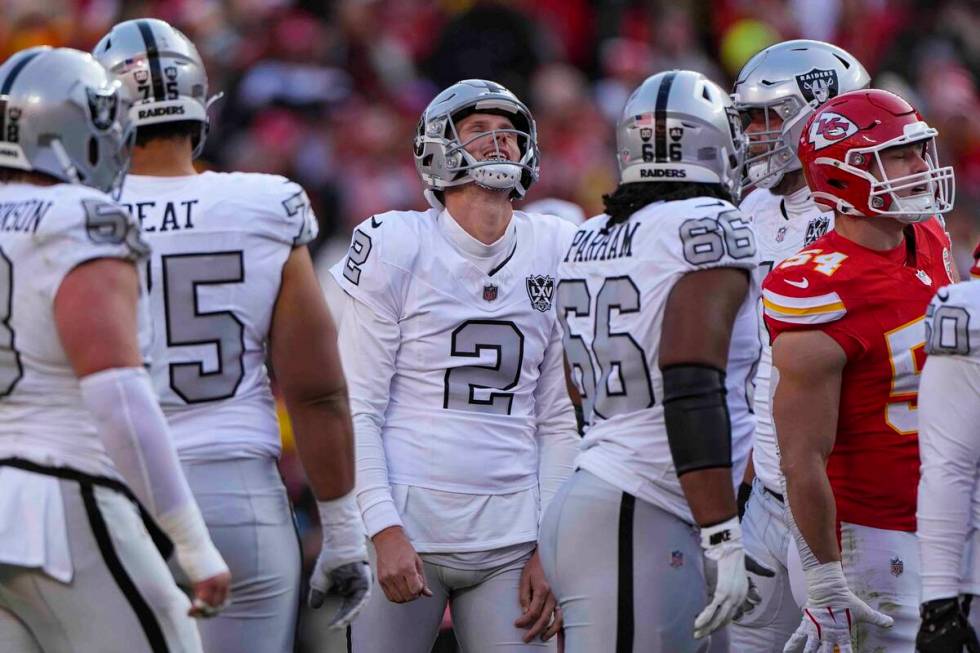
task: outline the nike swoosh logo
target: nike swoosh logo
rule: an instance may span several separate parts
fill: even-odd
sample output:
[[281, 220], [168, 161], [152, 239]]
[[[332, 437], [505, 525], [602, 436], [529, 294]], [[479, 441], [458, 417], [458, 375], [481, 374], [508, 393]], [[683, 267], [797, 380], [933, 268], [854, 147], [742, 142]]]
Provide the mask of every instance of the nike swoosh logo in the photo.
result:
[[375, 229], [381, 226], [383, 223], [382, 221], [378, 221], [375, 216], [371, 216], [371, 227]]
[[805, 278], [801, 281], [796, 282], [788, 279], [785, 280], [787, 284], [789, 284], [798, 288], [804, 289], [808, 288], [809, 284], [809, 280]]

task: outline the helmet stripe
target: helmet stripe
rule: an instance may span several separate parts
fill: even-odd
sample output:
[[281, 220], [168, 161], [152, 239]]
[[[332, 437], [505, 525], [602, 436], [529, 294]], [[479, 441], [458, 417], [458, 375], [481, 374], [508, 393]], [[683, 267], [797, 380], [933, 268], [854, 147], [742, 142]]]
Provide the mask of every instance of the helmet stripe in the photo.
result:
[[7, 101], [5, 97], [9, 94], [14, 82], [26, 65], [32, 60], [42, 53], [38, 51], [27, 54], [22, 57], [13, 67], [11, 71], [0, 87], [0, 141], [6, 141], [6, 127]]
[[137, 26], [143, 39], [146, 49], [154, 100], [159, 102], [166, 99], [161, 71], [158, 48], [150, 24], [145, 20], [138, 20]]
[[28, 54], [22, 57], [13, 67], [6, 79], [0, 87], [0, 95], [8, 95], [14, 82], [26, 65], [32, 60], [42, 53], [40, 51], [36, 51]]
[[675, 70], [665, 75], [659, 87], [656, 100], [654, 116], [655, 162], [668, 162], [667, 149], [667, 129], [666, 118], [668, 99], [673, 81], [677, 73]]

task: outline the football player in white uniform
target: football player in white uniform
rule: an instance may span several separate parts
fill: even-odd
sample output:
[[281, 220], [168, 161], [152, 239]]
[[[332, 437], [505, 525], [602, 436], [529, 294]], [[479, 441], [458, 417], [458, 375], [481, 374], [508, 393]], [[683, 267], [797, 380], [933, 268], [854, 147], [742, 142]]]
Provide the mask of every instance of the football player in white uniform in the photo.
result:
[[[227, 598], [229, 570], [212, 543], [177, 460], [171, 437], [144, 366], [140, 343], [148, 341], [146, 306], [140, 300], [138, 270], [148, 251], [131, 216], [105, 193], [117, 190], [126, 170], [132, 134], [126, 95], [91, 55], [68, 49], [35, 48], [15, 54], [0, 67], [0, 541], [0, 651], [55, 653], [81, 651], [119, 652], [201, 651], [200, 640], [190, 617], [213, 615]], [[169, 554], [172, 541], [181, 567], [194, 584], [194, 606], [176, 586], [161, 553]]]
[[143, 19], [118, 23], [96, 46], [95, 55], [138, 100], [131, 111], [137, 130], [132, 167], [122, 196], [154, 250], [146, 273], [153, 324], [153, 377], [173, 433], [179, 458], [216, 544], [230, 564], [234, 580], [230, 605], [220, 617], [199, 625], [209, 653], [252, 651], [291, 653], [299, 602], [301, 559], [287, 494], [277, 469], [280, 437], [265, 361], [270, 359], [289, 412], [300, 454], [319, 508], [324, 540], [311, 583], [310, 603], [315, 607], [329, 594], [344, 603], [332, 617], [332, 626], [345, 626], [367, 599], [371, 573], [353, 490], [353, 439], [345, 388], [333, 326], [305, 244], [316, 235], [317, 224], [304, 190], [283, 177], [259, 174], [196, 172], [192, 163], [207, 134], [207, 77], [197, 50], [185, 36], [161, 20]]
[[928, 309], [926, 323], [926, 349], [928, 357], [923, 370], [919, 393], [919, 441], [922, 464], [918, 493], [917, 530], [921, 559], [922, 594], [921, 623], [915, 646], [921, 653], [979, 652], [977, 634], [980, 606], [973, 604], [980, 592], [980, 492], [977, 481], [980, 476], [980, 278], [939, 289]]
[[726, 372], [736, 314], [754, 311], [748, 289], [757, 258], [753, 229], [732, 203], [742, 163], [742, 133], [728, 93], [699, 73], [673, 70], [650, 77], [630, 96], [616, 131], [622, 183], [606, 200], [607, 213], [590, 219], [578, 230], [559, 267], [558, 312], [565, 329], [565, 353], [589, 423], [574, 475], [551, 504], [542, 525], [542, 561], [564, 613], [566, 652], [622, 651], [669, 652], [728, 650], [724, 627], [742, 606], [749, 587], [734, 494], [732, 421], [726, 396]]
[[[742, 186], [756, 186], [739, 205], [744, 215], [753, 222], [761, 258], [753, 290], [756, 294], [757, 314], [761, 316], [761, 299], [757, 293], [762, 280], [772, 268], [833, 228], [833, 211], [824, 211], [813, 202], [795, 152], [802, 126], [817, 105], [841, 93], [867, 87], [871, 79], [863, 67], [852, 55], [834, 45], [812, 40], [792, 40], [770, 46], [748, 60], [734, 85], [733, 100], [745, 127], [747, 143], [746, 172]], [[758, 652], [779, 651], [799, 625], [800, 611], [792, 597], [787, 569], [787, 554], [793, 542], [786, 523], [783, 485], [770, 402], [772, 354], [764, 324], [759, 318], [759, 360], [755, 374], [753, 406], [756, 420], [751, 466], [744, 489], [751, 488], [742, 521], [745, 546], [750, 555], [776, 572], [772, 578], [753, 578], [762, 602], [748, 611], [732, 626], [732, 643], [738, 651]]]
[[379, 589], [350, 629], [353, 652], [429, 653], [449, 599], [457, 636], [466, 653], [553, 650], [561, 619], [541, 568], [537, 546], [539, 517], [569, 473], [578, 443], [574, 414], [566, 392], [560, 328], [552, 305], [557, 264], [575, 228], [558, 217], [513, 211], [510, 200], [522, 197], [539, 172], [535, 125], [529, 111], [510, 91], [491, 81], [465, 79], [437, 94], [422, 115], [415, 141], [415, 161], [432, 208], [423, 212], [395, 211], [372, 216], [355, 229], [349, 254], [332, 269], [333, 276], [349, 296], [340, 327], [341, 352], [350, 388], [357, 452], [357, 498], [376, 553]]

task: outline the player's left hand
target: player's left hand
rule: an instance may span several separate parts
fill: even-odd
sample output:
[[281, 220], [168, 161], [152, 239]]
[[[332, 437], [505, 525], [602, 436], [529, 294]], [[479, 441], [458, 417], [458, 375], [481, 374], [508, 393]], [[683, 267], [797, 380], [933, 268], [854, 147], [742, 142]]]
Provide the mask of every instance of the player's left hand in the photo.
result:
[[519, 588], [519, 599], [523, 614], [514, 623], [515, 627], [527, 629], [523, 639], [525, 643], [531, 642], [539, 634], [542, 641], [547, 641], [561, 630], [563, 623], [561, 611], [545, 577], [538, 552], [536, 550], [523, 568]]
[[370, 598], [372, 579], [371, 567], [367, 561], [352, 562], [329, 568], [322, 550], [310, 579], [309, 606], [314, 609], [318, 608], [326, 602], [331, 603], [339, 602], [339, 606], [328, 624], [328, 628], [343, 628], [350, 624]]
[[966, 613], [958, 597], [930, 601], [922, 604], [920, 610], [922, 620], [916, 639], [916, 650], [921, 653], [980, 653], [980, 646], [977, 636], [969, 622]]
[[882, 628], [891, 628], [894, 622], [893, 618], [875, 610], [853, 593], [848, 587], [839, 561], [831, 561], [807, 570], [808, 599], [805, 605], [801, 624], [786, 643], [784, 653], [800, 651], [804, 653], [852, 653], [851, 629], [854, 624], [863, 622]]

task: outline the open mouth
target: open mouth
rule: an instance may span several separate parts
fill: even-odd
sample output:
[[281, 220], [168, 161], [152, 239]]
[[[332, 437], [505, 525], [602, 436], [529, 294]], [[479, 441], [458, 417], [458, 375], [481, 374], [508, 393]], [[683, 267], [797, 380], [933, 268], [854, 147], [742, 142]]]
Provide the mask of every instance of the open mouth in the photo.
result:
[[495, 161], [504, 162], [509, 160], [504, 154], [496, 151], [491, 152], [483, 154], [483, 161]]

